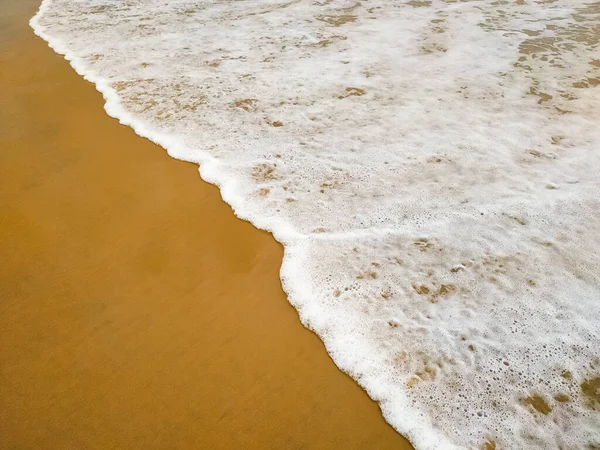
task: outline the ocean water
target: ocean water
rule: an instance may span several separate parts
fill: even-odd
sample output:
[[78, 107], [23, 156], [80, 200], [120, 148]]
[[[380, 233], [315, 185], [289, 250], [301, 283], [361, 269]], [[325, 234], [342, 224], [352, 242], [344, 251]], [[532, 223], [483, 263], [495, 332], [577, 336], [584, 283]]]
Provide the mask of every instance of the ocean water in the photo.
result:
[[280, 279], [303, 324], [316, 332], [339, 368], [353, 377], [380, 405], [385, 419], [418, 449], [600, 449], [600, 3], [580, 0], [443, 1], [439, 0], [207, 1], [193, 0], [45, 0], [30, 25], [106, 97], [106, 112], [166, 149], [175, 158], [199, 163], [202, 178], [217, 185], [237, 216], [271, 232], [286, 248]]

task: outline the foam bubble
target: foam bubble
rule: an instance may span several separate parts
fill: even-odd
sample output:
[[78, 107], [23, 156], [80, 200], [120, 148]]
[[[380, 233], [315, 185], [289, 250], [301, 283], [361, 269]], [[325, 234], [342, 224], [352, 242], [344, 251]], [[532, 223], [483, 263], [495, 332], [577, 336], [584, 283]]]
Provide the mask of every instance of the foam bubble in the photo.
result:
[[600, 205], [600, 105], [599, 4], [562, 0], [552, 2], [402, 1], [245, 1], [152, 0], [115, 2], [107, 0], [45, 0], [32, 22], [33, 29], [105, 95], [107, 113], [167, 149], [171, 156], [200, 164], [201, 178], [218, 185], [237, 215], [270, 232], [286, 246], [281, 280], [303, 323], [319, 334], [337, 365], [352, 376], [380, 404], [386, 420], [420, 449], [463, 448], [593, 448], [600, 445], [600, 256], [600, 222], [596, 216]]

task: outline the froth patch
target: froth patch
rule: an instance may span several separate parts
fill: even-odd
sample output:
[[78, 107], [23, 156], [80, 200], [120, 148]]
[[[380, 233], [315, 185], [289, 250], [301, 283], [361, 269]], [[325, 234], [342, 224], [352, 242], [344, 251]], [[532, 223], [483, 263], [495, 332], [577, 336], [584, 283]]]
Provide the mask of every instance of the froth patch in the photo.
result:
[[[520, 249], [503, 236], [497, 236], [493, 243], [476, 237], [486, 233], [469, 227], [472, 236], [461, 231], [459, 223], [451, 222], [446, 230], [429, 229], [406, 235], [392, 233], [369, 238], [316, 239], [303, 262], [314, 283], [310, 288], [323, 299], [316, 314], [331, 318], [322, 328], [310, 322], [325, 337], [328, 348], [346, 370], [370, 391], [380, 392], [384, 414], [391, 417], [409, 408], [419, 410], [454, 443], [467, 439], [469, 446], [483, 447], [489, 441], [508, 448], [515, 437], [526, 447], [552, 447], [557, 442], [568, 447], [597, 440], [597, 375], [600, 365], [593, 343], [599, 337], [592, 322], [582, 326], [578, 302], [584, 302], [589, 315], [596, 317], [598, 289], [580, 280], [570, 267], [561, 265], [555, 248], [531, 242]], [[375, 349], [369, 354], [355, 355], [348, 351], [348, 332], [354, 336], [353, 347]], [[405, 395], [394, 395], [401, 386]], [[412, 421], [408, 429], [419, 428]], [[343, 267], [353, 268], [345, 274]]]

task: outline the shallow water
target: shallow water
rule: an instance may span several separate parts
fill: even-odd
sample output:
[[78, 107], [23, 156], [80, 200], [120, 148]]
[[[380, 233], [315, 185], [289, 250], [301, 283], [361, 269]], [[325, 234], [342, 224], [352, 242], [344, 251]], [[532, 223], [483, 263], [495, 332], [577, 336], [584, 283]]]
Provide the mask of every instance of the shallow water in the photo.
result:
[[302, 321], [322, 338], [335, 362], [380, 402], [385, 418], [419, 448], [592, 448], [600, 445], [600, 407], [597, 386], [600, 375], [600, 299], [599, 259], [600, 113], [600, 4], [560, 0], [552, 2], [381, 2], [251, 2], [46, 0], [31, 25], [105, 95], [107, 112], [167, 149], [172, 157], [198, 162], [203, 179], [217, 184], [237, 215], [272, 233], [287, 248], [280, 278]]

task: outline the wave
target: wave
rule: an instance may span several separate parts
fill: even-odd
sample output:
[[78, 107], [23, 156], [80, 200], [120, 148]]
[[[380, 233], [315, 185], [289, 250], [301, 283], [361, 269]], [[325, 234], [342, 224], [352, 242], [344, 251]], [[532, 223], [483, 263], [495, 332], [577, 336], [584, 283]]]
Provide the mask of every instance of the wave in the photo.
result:
[[596, 57], [600, 38], [600, 6], [573, 0], [497, 2], [434, 0], [348, 2], [344, 0], [303, 1], [95, 0], [44, 0], [30, 26], [104, 95], [106, 113], [166, 149], [171, 157], [199, 164], [201, 178], [216, 185], [237, 216], [271, 232], [285, 247], [280, 280], [303, 324], [319, 335], [337, 366], [355, 379], [380, 406], [386, 420], [419, 450], [466, 448], [593, 448], [600, 445], [600, 227], [597, 212], [600, 206], [600, 60]]

